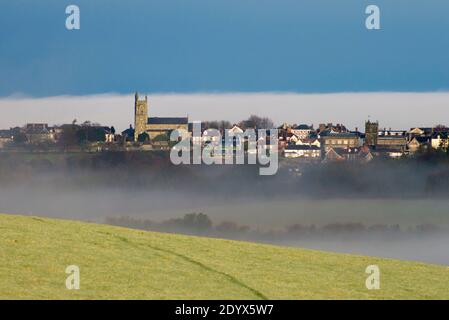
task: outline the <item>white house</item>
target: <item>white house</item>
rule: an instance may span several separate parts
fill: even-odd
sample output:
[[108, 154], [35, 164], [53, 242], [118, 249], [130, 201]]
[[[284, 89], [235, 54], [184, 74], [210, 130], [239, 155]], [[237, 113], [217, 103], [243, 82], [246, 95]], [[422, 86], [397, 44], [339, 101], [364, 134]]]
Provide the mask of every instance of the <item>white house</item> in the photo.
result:
[[431, 140], [431, 147], [434, 149], [447, 149], [449, 145], [449, 136], [448, 132], [436, 132], [432, 135]]
[[236, 125], [232, 125], [234, 126], [230, 129], [229, 128], [229, 133], [232, 134], [241, 134], [245, 132], [241, 129], [241, 128]]
[[296, 139], [298, 140], [294, 143], [297, 145], [302, 145], [315, 146], [319, 148], [321, 147], [321, 142], [316, 138], [306, 138], [304, 139]]
[[313, 130], [313, 126], [309, 126], [305, 124], [301, 124], [301, 125], [295, 127], [291, 129], [291, 132], [295, 135], [300, 139], [304, 139], [309, 137]]
[[321, 156], [321, 150], [319, 147], [308, 145], [288, 145], [284, 150], [284, 156], [288, 158], [300, 158], [319, 159]]

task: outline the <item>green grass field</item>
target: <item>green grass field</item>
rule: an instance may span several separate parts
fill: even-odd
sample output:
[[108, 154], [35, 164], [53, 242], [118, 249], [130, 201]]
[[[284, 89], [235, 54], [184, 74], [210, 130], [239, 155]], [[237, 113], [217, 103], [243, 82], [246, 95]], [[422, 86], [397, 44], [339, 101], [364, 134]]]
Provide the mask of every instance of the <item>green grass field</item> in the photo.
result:
[[[0, 298], [5, 299], [431, 299], [449, 299], [449, 267], [352, 255], [339, 254], [243, 242], [140, 231], [110, 226], [71, 221], [11, 215], [0, 215]], [[381, 290], [367, 290], [365, 286], [365, 267], [373, 264], [378, 265], [381, 272]], [[66, 276], [65, 270], [68, 265], [79, 265], [81, 285], [79, 290], [68, 290], [65, 286]]]

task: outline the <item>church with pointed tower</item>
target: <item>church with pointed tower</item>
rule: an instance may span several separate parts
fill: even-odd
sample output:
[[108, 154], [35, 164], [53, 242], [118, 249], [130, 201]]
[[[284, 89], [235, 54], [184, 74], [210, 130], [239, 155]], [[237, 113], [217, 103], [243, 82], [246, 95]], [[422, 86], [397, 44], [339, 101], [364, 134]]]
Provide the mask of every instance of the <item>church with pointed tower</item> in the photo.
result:
[[169, 137], [172, 130], [181, 129], [188, 131], [188, 117], [149, 117], [149, 102], [146, 94], [144, 99], [139, 98], [139, 95], [136, 91], [135, 95], [134, 108], [134, 114], [135, 118], [134, 125], [135, 128], [134, 133], [134, 141], [140, 141], [139, 137], [145, 133], [150, 141], [159, 136]]

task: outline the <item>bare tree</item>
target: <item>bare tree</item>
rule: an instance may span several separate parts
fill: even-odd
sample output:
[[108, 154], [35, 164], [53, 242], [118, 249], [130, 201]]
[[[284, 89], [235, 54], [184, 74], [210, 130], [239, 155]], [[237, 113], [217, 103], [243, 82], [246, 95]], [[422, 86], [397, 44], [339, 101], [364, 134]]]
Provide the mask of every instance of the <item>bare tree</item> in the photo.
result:
[[270, 118], [266, 117], [260, 117], [256, 115], [251, 115], [248, 119], [240, 122], [239, 125], [240, 126], [245, 129], [249, 128], [260, 129], [270, 129], [274, 128], [274, 124], [272, 120]]

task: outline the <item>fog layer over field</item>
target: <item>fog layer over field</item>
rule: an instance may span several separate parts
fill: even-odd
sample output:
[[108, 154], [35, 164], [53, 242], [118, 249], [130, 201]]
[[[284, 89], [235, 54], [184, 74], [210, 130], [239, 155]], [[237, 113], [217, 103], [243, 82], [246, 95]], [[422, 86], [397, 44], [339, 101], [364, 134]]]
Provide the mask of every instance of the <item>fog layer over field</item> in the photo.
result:
[[[164, 155], [149, 158], [119, 158], [100, 156], [50, 159], [33, 158], [19, 161], [16, 157], [1, 155], [0, 212], [65, 218], [116, 224], [144, 229], [266, 242], [302, 247], [449, 264], [449, 195], [446, 176], [448, 169], [447, 163], [428, 164], [424, 162], [380, 162], [362, 166], [328, 165], [308, 166], [290, 162], [282, 162], [278, 174], [272, 177], [257, 176], [258, 168], [249, 166], [195, 166], [177, 167], [170, 165]], [[190, 213], [197, 214], [185, 218]]]

